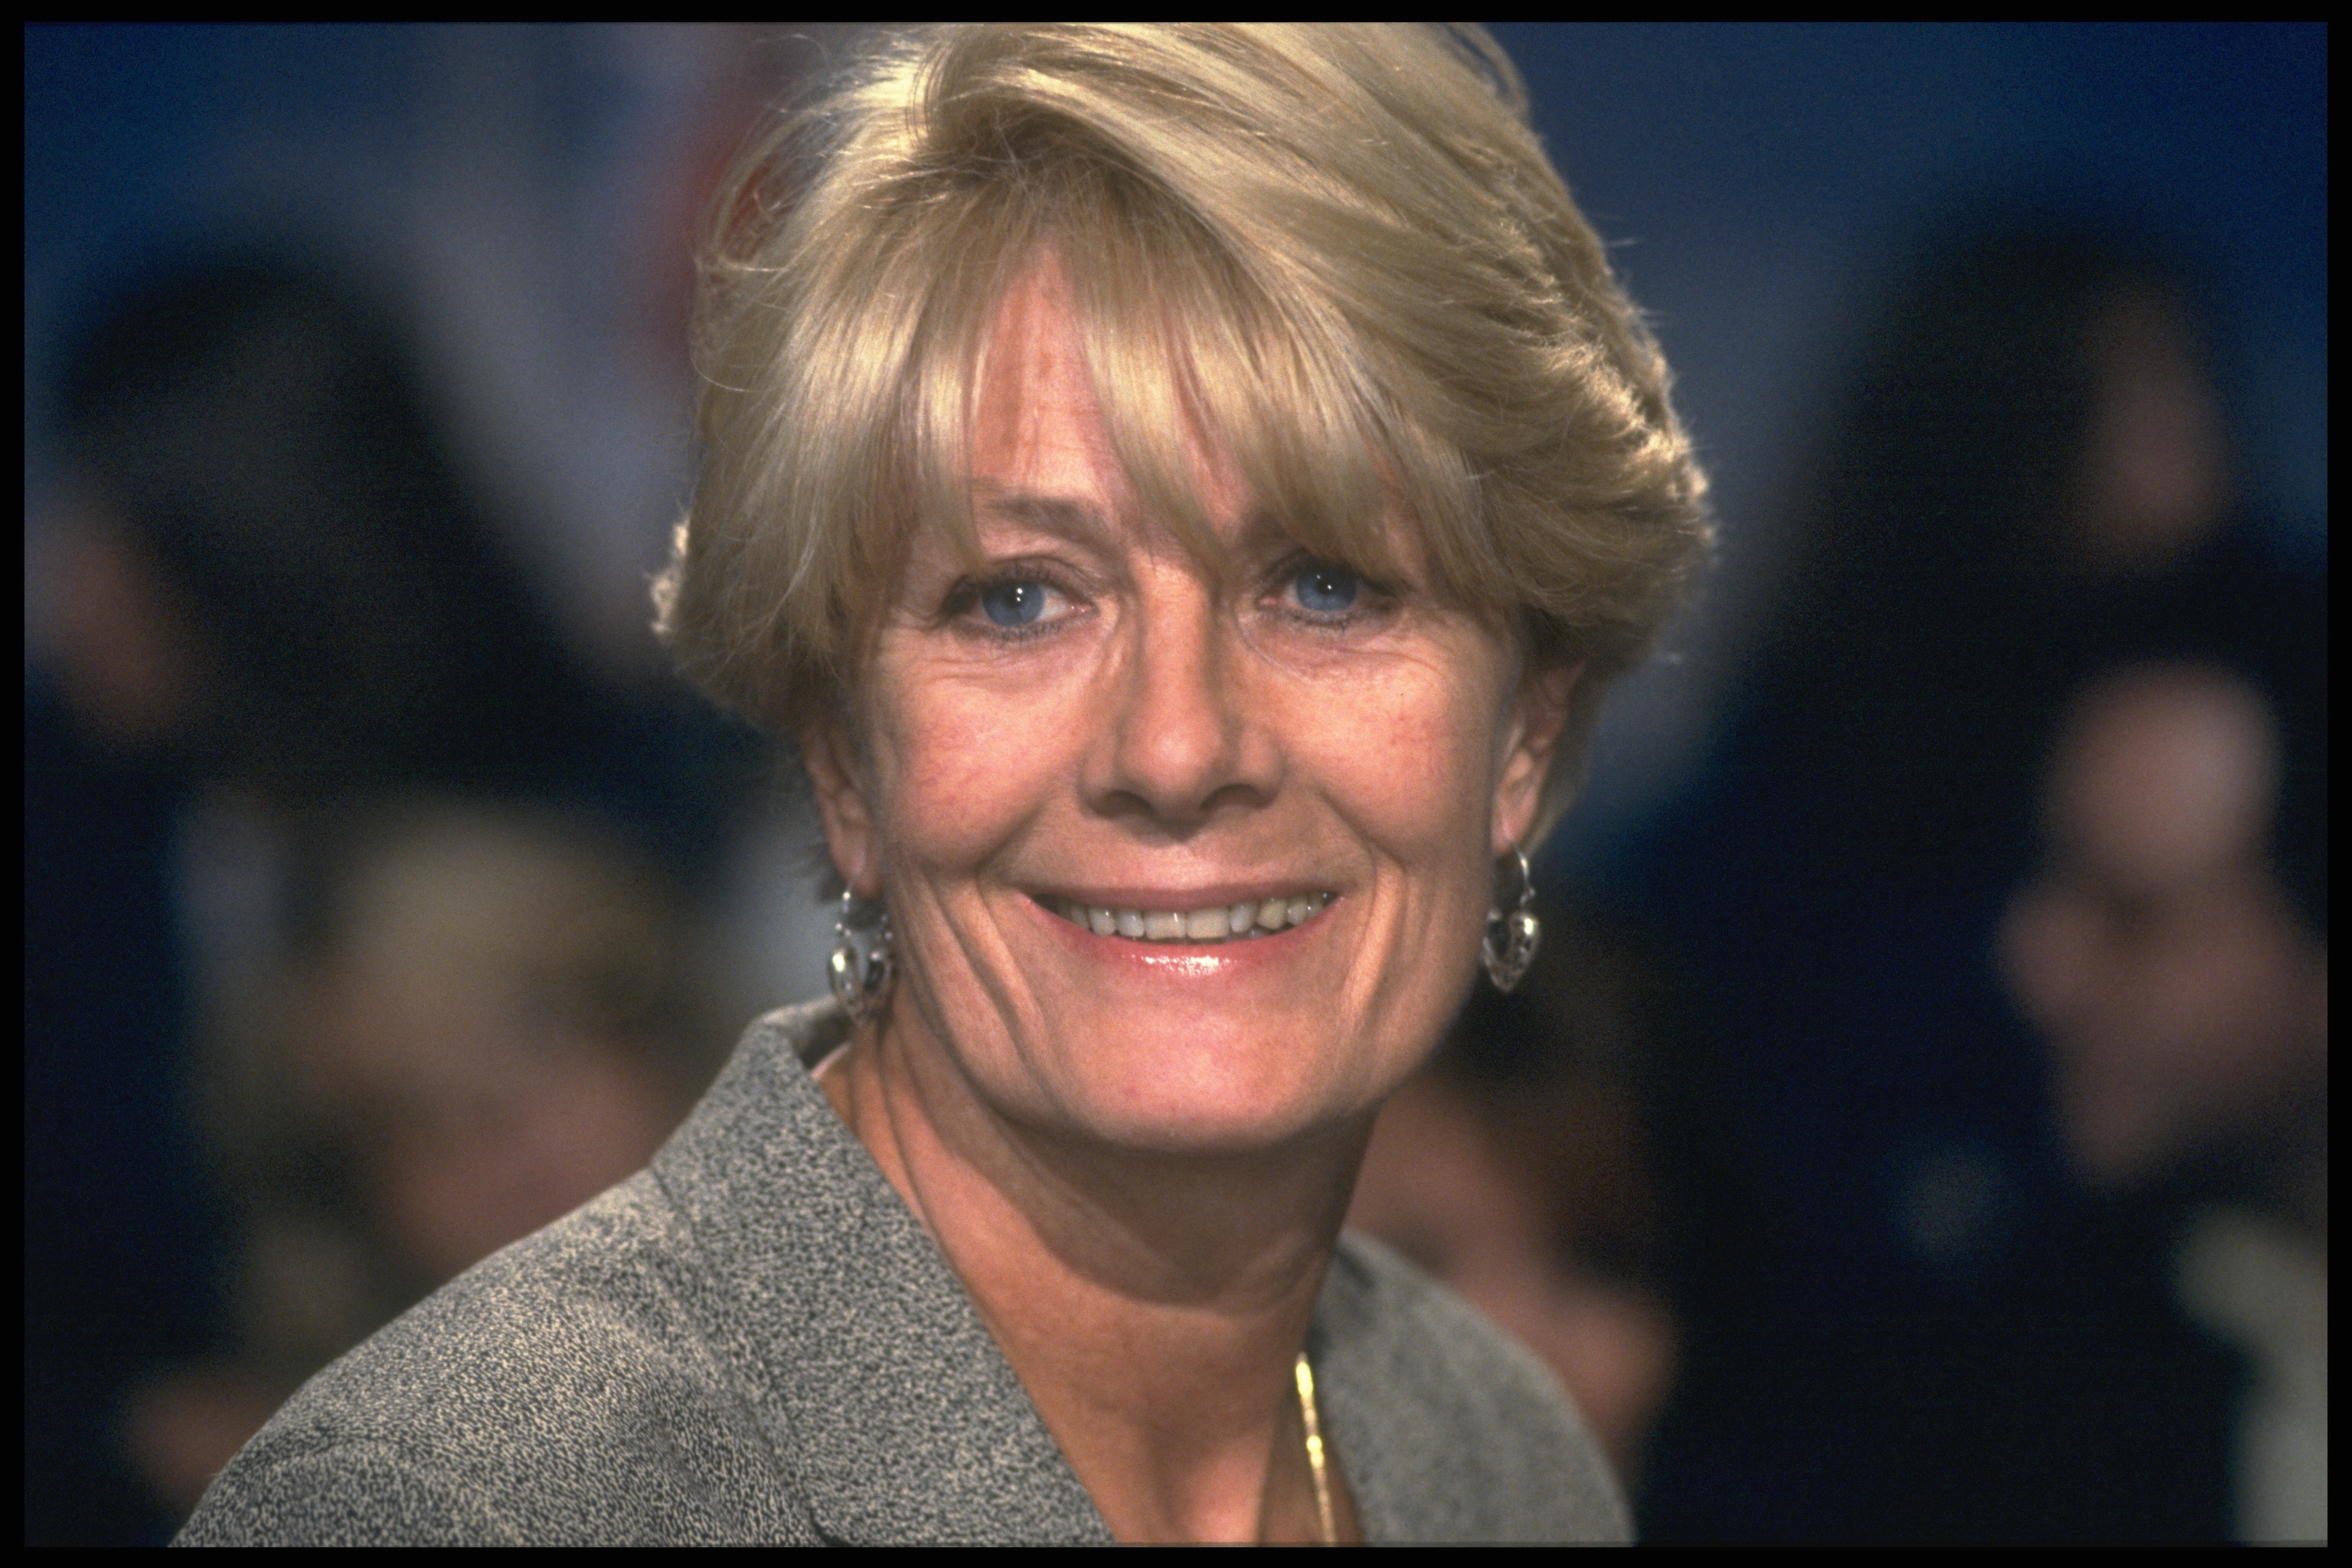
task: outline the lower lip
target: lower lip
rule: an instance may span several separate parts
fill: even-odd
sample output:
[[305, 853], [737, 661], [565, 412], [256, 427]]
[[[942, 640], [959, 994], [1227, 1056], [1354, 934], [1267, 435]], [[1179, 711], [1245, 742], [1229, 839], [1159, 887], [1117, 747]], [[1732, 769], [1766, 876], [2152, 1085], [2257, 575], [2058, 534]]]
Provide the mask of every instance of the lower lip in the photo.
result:
[[1141, 941], [1115, 936], [1104, 937], [1051, 911], [1033, 899], [1029, 900], [1034, 914], [1087, 961], [1120, 965], [1149, 974], [1184, 979], [1206, 979], [1249, 973], [1291, 961], [1322, 928], [1339, 901], [1336, 898], [1309, 921], [1262, 936], [1207, 943]]

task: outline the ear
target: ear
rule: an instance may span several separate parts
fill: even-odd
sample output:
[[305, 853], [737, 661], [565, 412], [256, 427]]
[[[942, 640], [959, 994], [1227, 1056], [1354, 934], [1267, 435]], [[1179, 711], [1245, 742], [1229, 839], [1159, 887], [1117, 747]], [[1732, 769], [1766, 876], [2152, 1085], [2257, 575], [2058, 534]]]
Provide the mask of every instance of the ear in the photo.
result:
[[1570, 695], [1585, 667], [1576, 664], [1529, 670], [1520, 680], [1506, 729], [1493, 816], [1495, 837], [1490, 852], [1499, 858], [1516, 847], [1525, 849], [1540, 805], [1542, 794], [1569, 714]]
[[874, 816], [855, 749], [835, 723], [812, 724], [799, 738], [802, 759], [812, 784], [833, 864], [847, 886], [863, 899], [879, 898], [881, 886]]

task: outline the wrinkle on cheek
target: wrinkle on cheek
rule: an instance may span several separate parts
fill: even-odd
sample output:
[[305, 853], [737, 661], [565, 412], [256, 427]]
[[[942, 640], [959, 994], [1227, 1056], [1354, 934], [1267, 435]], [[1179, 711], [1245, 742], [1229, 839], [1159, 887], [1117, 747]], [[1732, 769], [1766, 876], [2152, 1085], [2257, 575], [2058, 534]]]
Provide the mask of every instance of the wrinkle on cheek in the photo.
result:
[[1354, 786], [1335, 792], [1343, 811], [1364, 814], [1358, 826], [1377, 844], [1390, 844], [1401, 854], [1447, 839], [1476, 825], [1480, 836], [1498, 773], [1490, 726], [1485, 721], [1495, 707], [1495, 696], [1465, 672], [1417, 658], [1395, 661], [1353, 682], [1317, 682], [1290, 698], [1297, 717], [1286, 728], [1295, 746], [1315, 756], [1325, 777], [1350, 781]]
[[[1365, 953], [1350, 969], [1340, 1011], [1361, 1018], [1388, 1016], [1398, 1000], [1429, 981], [1432, 963], [1471, 975], [1486, 898], [1487, 837], [1496, 780], [1496, 712], [1499, 676], [1466, 659], [1455, 664], [1416, 657], [1384, 662], [1350, 683], [1316, 682], [1289, 687], [1285, 699], [1294, 756], [1304, 752], [1302, 773], [1318, 779], [1326, 798], [1375, 856], [1371, 939], [1395, 951]], [[1428, 941], [1451, 937], [1442, 956], [1425, 947]]]
[[969, 874], [1019, 838], [1025, 826], [1047, 810], [1073, 764], [1064, 753], [1071, 731], [1070, 701], [1055, 683], [1022, 700], [1008, 700], [1003, 691], [974, 691], [964, 680], [916, 668], [877, 685], [877, 808], [889, 839], [916, 864], [951, 876]]

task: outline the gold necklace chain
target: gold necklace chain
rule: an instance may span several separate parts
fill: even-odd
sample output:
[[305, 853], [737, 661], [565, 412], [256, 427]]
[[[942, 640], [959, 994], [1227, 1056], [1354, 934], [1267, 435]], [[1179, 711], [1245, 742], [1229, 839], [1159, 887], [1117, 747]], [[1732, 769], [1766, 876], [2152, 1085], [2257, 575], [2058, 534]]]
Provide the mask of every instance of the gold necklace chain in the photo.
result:
[[[1303, 1349], [1295, 1361], [1295, 1378], [1304, 1426], [1306, 1451], [1310, 1468], [1317, 1506], [1321, 1543], [1333, 1546], [1339, 1543], [1326, 1453], [1316, 1401], [1314, 1373]], [[822, 1084], [849, 1054], [852, 1041], [835, 1049], [813, 1068], [810, 1075]]]
[[1304, 1423], [1306, 1449], [1311, 1470], [1322, 1544], [1336, 1545], [1338, 1542], [1331, 1492], [1327, 1473], [1326, 1453], [1317, 1409], [1313, 1373], [1303, 1350], [1295, 1363], [1295, 1376]]

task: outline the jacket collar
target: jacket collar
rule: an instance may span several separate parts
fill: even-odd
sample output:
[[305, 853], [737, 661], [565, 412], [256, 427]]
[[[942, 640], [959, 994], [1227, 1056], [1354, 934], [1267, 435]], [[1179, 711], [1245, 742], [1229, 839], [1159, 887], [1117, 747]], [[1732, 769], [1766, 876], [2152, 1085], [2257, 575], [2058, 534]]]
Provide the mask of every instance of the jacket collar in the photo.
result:
[[830, 1001], [773, 1013], [755, 1025], [713, 1089], [655, 1161], [652, 1173], [680, 1214], [700, 1268], [688, 1296], [716, 1355], [738, 1378], [824, 1534], [851, 1543], [1109, 1542], [1108, 1530], [938, 1248], [832, 1108], [804, 1067], [846, 1037], [847, 1017]]

